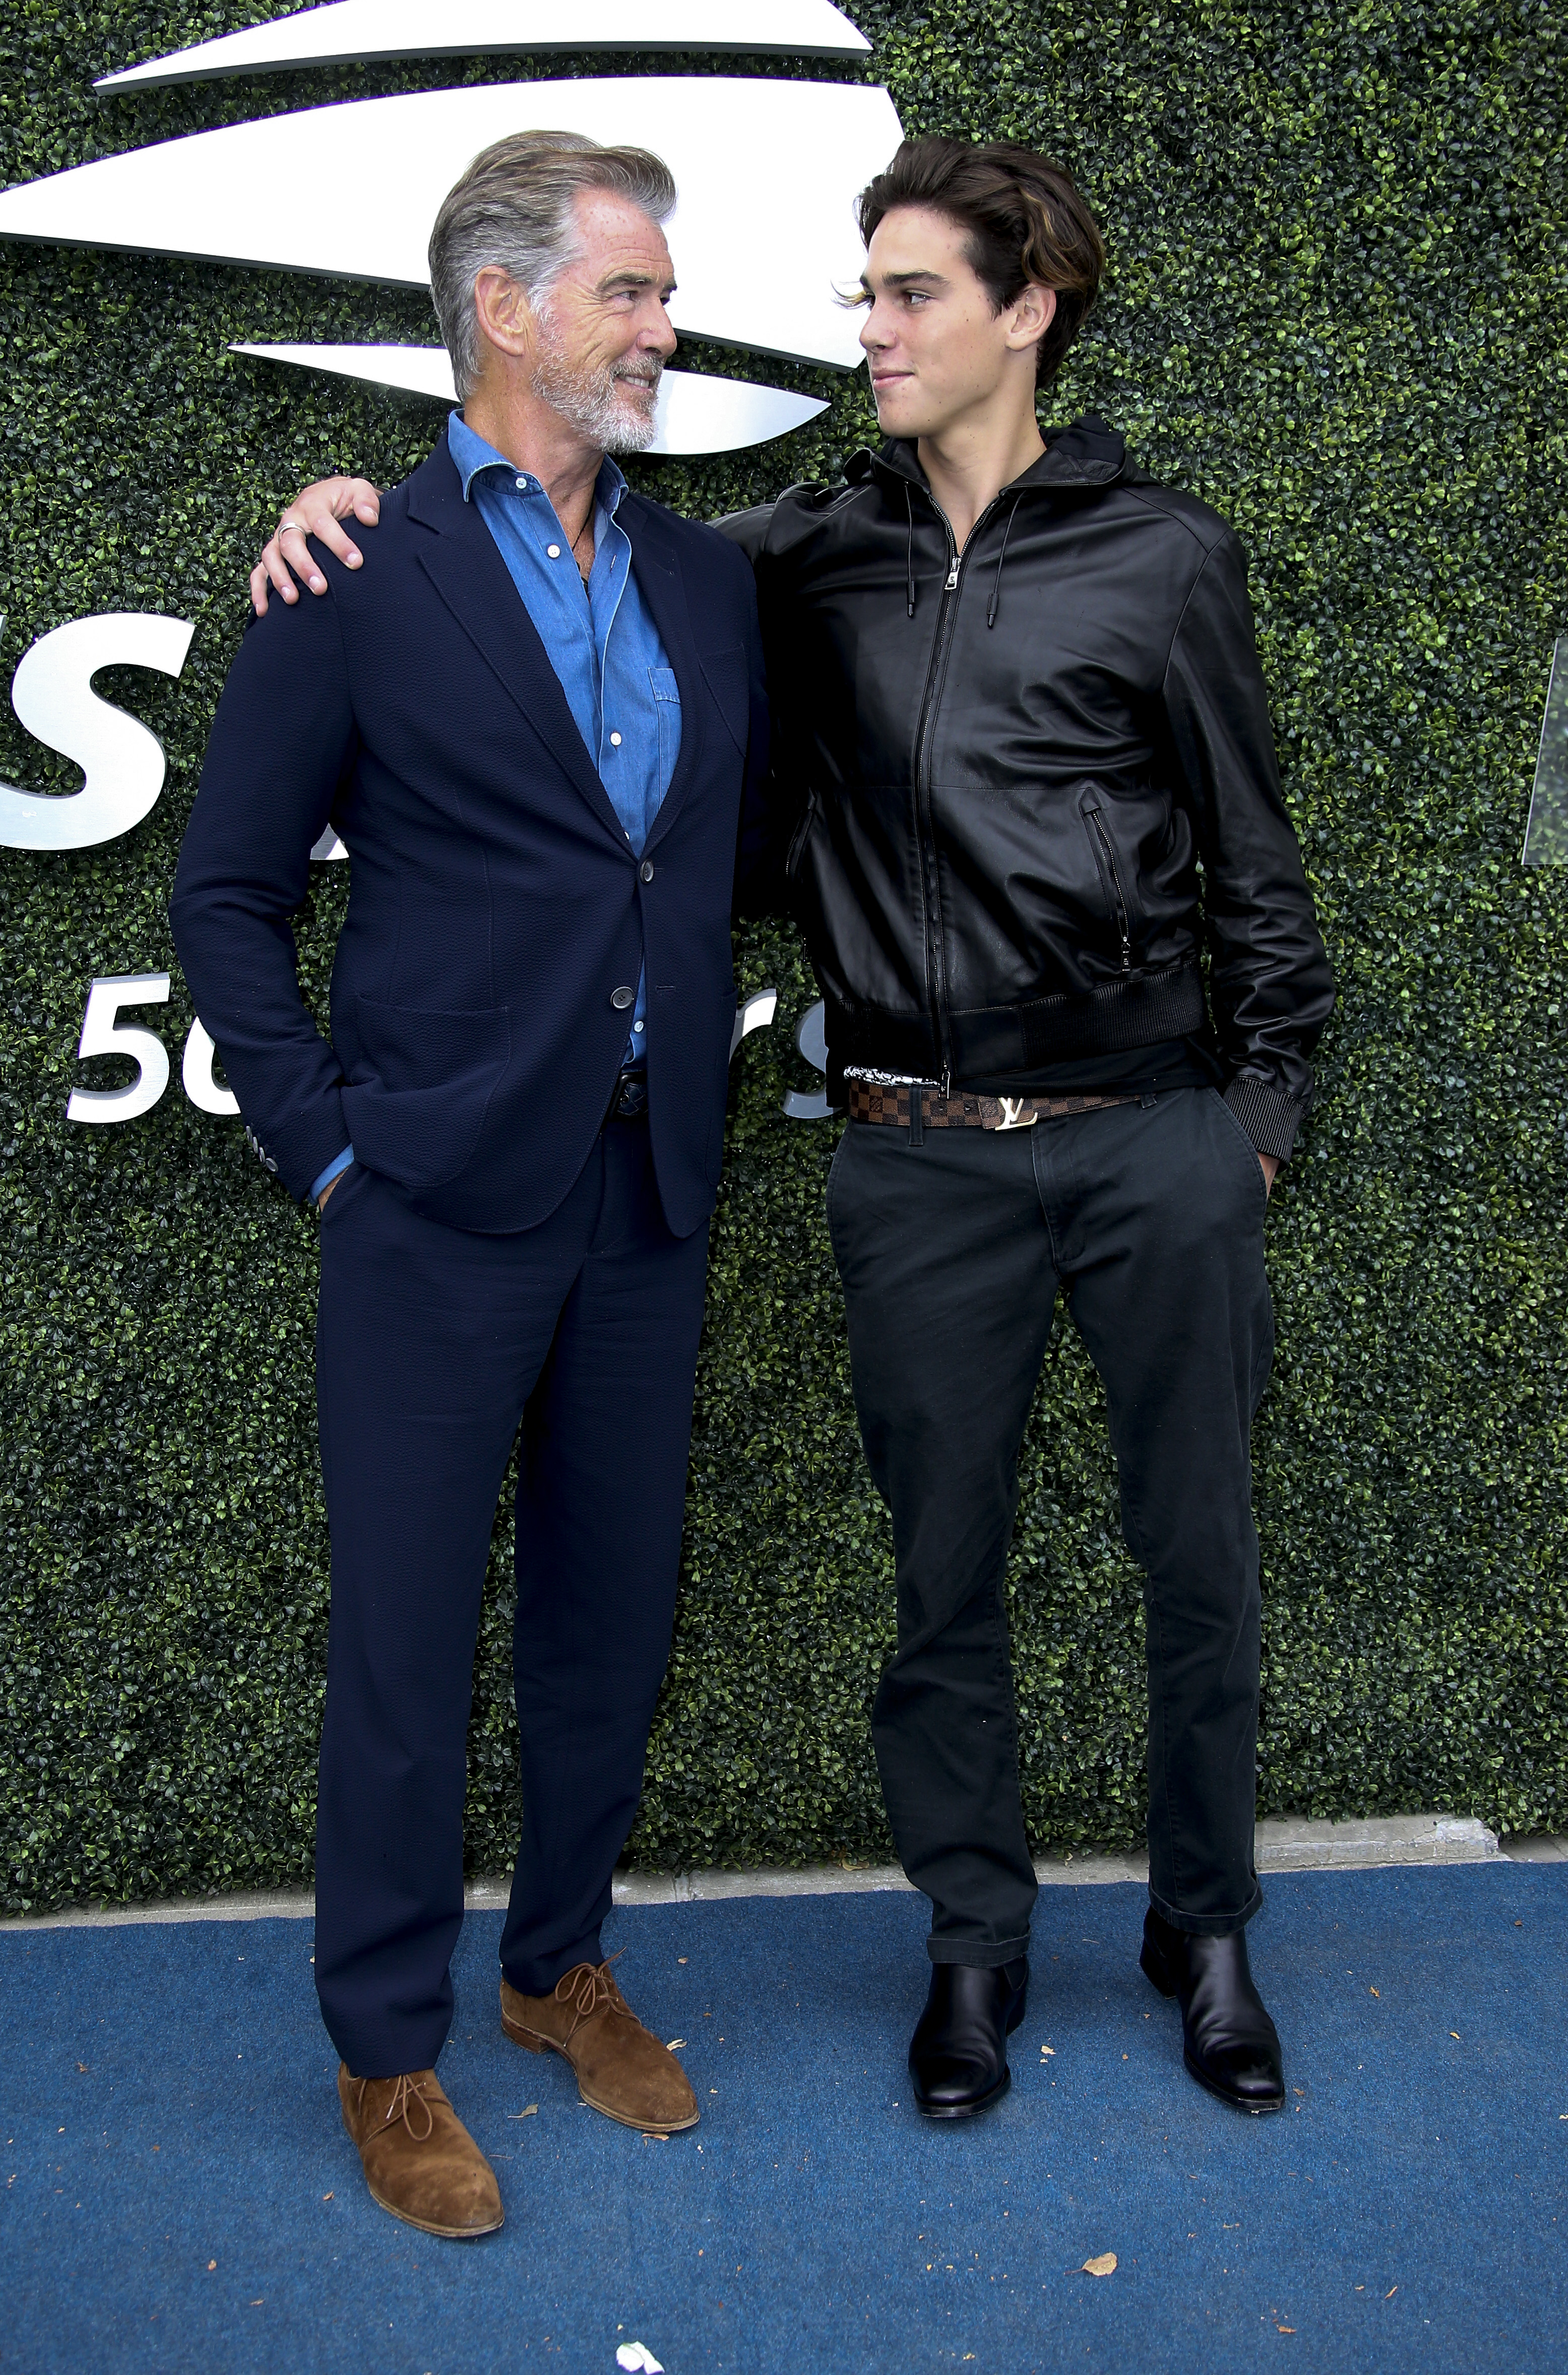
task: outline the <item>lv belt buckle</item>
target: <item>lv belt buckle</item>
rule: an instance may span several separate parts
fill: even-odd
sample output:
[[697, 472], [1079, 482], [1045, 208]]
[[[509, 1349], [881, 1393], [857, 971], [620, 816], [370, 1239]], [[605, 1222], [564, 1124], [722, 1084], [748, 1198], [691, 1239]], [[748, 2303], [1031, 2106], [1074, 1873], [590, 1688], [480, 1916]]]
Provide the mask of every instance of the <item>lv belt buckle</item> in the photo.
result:
[[995, 1126], [998, 1132], [1034, 1127], [1040, 1117], [1035, 1110], [1023, 1111], [1028, 1100], [1022, 1097], [1017, 1098], [1000, 1097], [998, 1102], [1003, 1118]]

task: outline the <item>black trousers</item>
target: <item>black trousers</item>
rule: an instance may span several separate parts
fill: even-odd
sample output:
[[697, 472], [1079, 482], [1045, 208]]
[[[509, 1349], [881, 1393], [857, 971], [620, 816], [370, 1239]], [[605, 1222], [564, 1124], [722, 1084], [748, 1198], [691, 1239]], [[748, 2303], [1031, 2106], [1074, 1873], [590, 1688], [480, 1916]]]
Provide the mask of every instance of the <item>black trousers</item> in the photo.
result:
[[871, 1472], [893, 1518], [900, 1644], [874, 1703], [873, 1736], [890, 1817], [905, 1873], [933, 1901], [932, 1959], [996, 1966], [1025, 1950], [1036, 1886], [1020, 1798], [1016, 1715], [1003, 1582], [1018, 1495], [1018, 1454], [1060, 1292], [1106, 1388], [1126, 1542], [1144, 1570], [1148, 1648], [1150, 1897], [1170, 1922], [1205, 1935], [1241, 1928], [1261, 1903], [1253, 1854], [1259, 1626], [1258, 1550], [1250, 1501], [1250, 1424], [1268, 1373], [1274, 1336], [1262, 1247], [1266, 1188], [1256, 1152], [1215, 1092], [1191, 1088], [1009, 1133], [850, 1124], [831, 1167], [828, 1217], [846, 1297], [855, 1402]]
[[316, 1984], [328, 2033], [353, 2074], [382, 2077], [433, 2064], [451, 2023], [449, 1963], [462, 1920], [466, 1732], [482, 1586], [501, 1479], [521, 1423], [514, 1672], [525, 1821], [501, 1956], [503, 1972], [524, 1992], [542, 1993], [578, 1961], [596, 1960], [614, 1866], [632, 1822], [673, 1622], [707, 1234], [675, 1239], [663, 1218], [643, 1120], [611, 1120], [565, 1202], [538, 1228], [501, 1237], [455, 1231], [420, 1215], [393, 1183], [356, 1165], [323, 1213], [316, 1367], [323, 1466], [332, 1543], [332, 1602], [317, 1822]]

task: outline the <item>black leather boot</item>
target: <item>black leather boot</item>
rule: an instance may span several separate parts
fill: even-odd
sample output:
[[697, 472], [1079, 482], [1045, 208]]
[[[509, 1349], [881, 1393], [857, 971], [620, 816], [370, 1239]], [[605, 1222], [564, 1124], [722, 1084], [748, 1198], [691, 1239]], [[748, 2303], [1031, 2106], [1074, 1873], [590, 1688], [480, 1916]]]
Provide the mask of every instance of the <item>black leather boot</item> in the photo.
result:
[[932, 2118], [955, 2119], [971, 2115], [1002, 2097], [1010, 2086], [1005, 2038], [1021, 2023], [1026, 2007], [1029, 1970], [1026, 1957], [1000, 1967], [982, 1967], [949, 1963], [934, 1963], [927, 2002], [910, 2044], [909, 2062], [917, 2109]]
[[1140, 1967], [1162, 1995], [1177, 1997], [1182, 2011], [1185, 2066], [1199, 2084], [1225, 2102], [1254, 2114], [1280, 2110], [1285, 2101], [1281, 2050], [1277, 2030], [1259, 1996], [1250, 1972], [1244, 1930], [1216, 1939], [1173, 1929], [1151, 1907], [1146, 1916]]

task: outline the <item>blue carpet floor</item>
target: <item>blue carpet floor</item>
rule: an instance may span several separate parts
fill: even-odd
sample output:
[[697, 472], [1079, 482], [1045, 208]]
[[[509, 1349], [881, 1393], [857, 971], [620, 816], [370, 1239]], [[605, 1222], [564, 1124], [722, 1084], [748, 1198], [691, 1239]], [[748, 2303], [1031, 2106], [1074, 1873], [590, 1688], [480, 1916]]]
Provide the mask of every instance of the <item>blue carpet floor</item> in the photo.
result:
[[[944, 2127], [911, 2110], [902, 2051], [924, 1992], [923, 1900], [890, 1896], [703, 1904], [619, 1912], [610, 1938], [631, 2001], [683, 2054], [704, 2112], [696, 2133], [651, 2142], [580, 2107], [565, 2063], [520, 2052], [500, 2032], [494, 1987], [500, 1916], [471, 1917], [460, 1945], [458, 2017], [441, 2067], [446, 2088], [497, 2168], [508, 2210], [503, 2231], [468, 2246], [428, 2239], [374, 2207], [338, 2121], [332, 2054], [314, 2015], [309, 1922], [206, 1923], [1, 1933], [0, 2368], [473, 2375], [558, 2364], [578, 2375], [613, 2375], [618, 2345], [642, 2340], [672, 2375], [845, 2375], [973, 2365], [980, 2375], [1168, 2369], [1556, 2370], [1568, 2364], [1568, 1868], [1511, 1865], [1276, 1879], [1251, 1934], [1255, 1965], [1288, 2045], [1289, 2112], [1252, 2121], [1207, 2098], [1180, 2069], [1176, 2016], [1135, 1967], [1142, 1892], [1129, 1887], [1043, 1890], [1037, 1913], [1032, 2004], [1013, 2046], [1013, 2093], [984, 2120]], [[1081, 2263], [1114, 2251], [1115, 2272], [1093, 2277]]]

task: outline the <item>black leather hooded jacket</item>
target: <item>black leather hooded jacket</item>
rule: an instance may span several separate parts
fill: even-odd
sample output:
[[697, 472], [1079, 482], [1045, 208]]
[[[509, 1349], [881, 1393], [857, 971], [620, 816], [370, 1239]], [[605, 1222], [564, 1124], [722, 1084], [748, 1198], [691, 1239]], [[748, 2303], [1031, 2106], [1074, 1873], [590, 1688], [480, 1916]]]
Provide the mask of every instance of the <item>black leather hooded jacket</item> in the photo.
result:
[[1207, 947], [1212, 1018], [1232, 1109], [1260, 1152], [1287, 1156], [1313, 1090], [1309, 1057], [1334, 1002], [1332, 979], [1279, 783], [1238, 539], [1205, 504], [1139, 474], [1117, 435], [1091, 419], [1048, 436], [1048, 449], [979, 519], [961, 558], [910, 445], [855, 455], [840, 487], [792, 487], [773, 503], [724, 522], [756, 570], [773, 718], [775, 795], [788, 821], [787, 891], [825, 996], [831, 1084], [848, 1064], [960, 1083], [1038, 1073], [1051, 1063], [1164, 1044], [1203, 1028], [1207, 1014], [1199, 951]]

